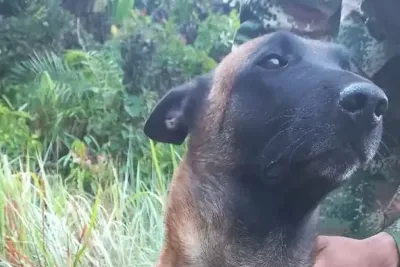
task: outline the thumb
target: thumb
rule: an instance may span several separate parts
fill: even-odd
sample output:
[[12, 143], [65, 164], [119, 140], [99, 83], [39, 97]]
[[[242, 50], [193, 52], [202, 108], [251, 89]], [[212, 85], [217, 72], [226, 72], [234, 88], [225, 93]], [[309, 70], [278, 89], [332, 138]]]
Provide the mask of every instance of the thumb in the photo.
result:
[[326, 259], [323, 257], [318, 257], [314, 259], [313, 264], [312, 266], [315, 267], [324, 267], [328, 266]]
[[326, 236], [317, 236], [315, 239], [314, 247], [313, 260], [313, 267], [322, 267], [327, 266], [325, 258], [321, 255], [319, 254], [328, 246], [329, 242], [329, 238]]
[[314, 242], [315, 249], [317, 252], [321, 250], [322, 250], [328, 246], [330, 242], [330, 238], [328, 236], [320, 235], [315, 238], [315, 244]]

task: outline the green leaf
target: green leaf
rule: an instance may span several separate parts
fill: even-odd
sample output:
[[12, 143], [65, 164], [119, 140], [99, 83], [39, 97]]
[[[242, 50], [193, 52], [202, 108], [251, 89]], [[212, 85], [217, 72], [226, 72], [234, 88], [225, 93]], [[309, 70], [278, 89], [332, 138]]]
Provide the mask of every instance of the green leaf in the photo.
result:
[[136, 96], [131, 95], [126, 97], [124, 108], [125, 110], [131, 117], [137, 117], [140, 115], [144, 108], [144, 103], [143, 99]]
[[132, 9], [134, 5], [134, 0], [114, 0], [113, 7], [113, 12], [112, 16], [114, 24], [119, 24], [131, 14]]

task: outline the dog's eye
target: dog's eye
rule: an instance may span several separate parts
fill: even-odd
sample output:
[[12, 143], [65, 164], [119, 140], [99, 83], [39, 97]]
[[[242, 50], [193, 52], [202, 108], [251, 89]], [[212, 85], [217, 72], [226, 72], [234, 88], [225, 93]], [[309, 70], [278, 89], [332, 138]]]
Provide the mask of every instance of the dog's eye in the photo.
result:
[[274, 69], [281, 68], [287, 66], [288, 62], [282, 57], [276, 54], [270, 54], [261, 60], [258, 64], [260, 66], [266, 69]]

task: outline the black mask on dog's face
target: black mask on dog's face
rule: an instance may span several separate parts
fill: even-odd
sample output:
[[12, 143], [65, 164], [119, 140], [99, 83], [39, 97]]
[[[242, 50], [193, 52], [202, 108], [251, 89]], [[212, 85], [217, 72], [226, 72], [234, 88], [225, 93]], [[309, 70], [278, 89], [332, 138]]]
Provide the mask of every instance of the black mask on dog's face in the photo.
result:
[[376, 153], [382, 134], [382, 117], [387, 108], [388, 101], [382, 90], [360, 75], [344, 49], [340, 46], [304, 39], [287, 32], [277, 32], [253, 40], [239, 47], [222, 61], [215, 71], [169, 91], [158, 104], [146, 122], [145, 134], [156, 141], [178, 144], [182, 143], [190, 132], [196, 140], [196, 146], [208, 146], [208, 153], [220, 154], [229, 147], [231, 154], [239, 155], [241, 164], [268, 171], [269, 166], [278, 162], [287, 169], [300, 166], [306, 174], [332, 178], [348, 176], [361, 164], [371, 159]]

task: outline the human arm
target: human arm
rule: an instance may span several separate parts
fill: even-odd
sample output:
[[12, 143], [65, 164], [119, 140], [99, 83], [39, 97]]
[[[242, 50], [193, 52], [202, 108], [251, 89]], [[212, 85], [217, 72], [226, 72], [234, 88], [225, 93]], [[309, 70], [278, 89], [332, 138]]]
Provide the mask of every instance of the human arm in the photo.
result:
[[[330, 202], [325, 203], [326, 207], [332, 208], [337, 202], [337, 209], [333, 209], [334, 213], [325, 213], [323, 219], [325, 225], [318, 230], [324, 234], [317, 237], [316, 248], [317, 259], [315, 267], [370, 266], [395, 267], [399, 266], [400, 228], [400, 188], [394, 192], [388, 188], [399, 183], [394, 179], [392, 180], [387, 177], [396, 177], [399, 172], [397, 168], [394, 173], [387, 174], [385, 171], [386, 176], [380, 176], [378, 170], [382, 170], [380, 164], [376, 164], [378, 169], [372, 167], [365, 172], [361, 172], [353, 181], [334, 195]], [[328, 231], [329, 219], [334, 217], [342, 219], [341, 222], [352, 222], [349, 224], [343, 223], [344, 228], [336, 233]], [[328, 236], [325, 234], [334, 235], [338, 235], [345, 232], [348, 237], [336, 236]], [[393, 195], [388, 203], [386, 202], [389, 195]], [[387, 203], [384, 207], [377, 204], [379, 203]], [[346, 207], [342, 206], [344, 202], [348, 205]], [[364, 207], [361, 209], [356, 209], [356, 207]], [[362, 214], [357, 212], [362, 210]], [[353, 190], [357, 188], [360, 190]]]
[[345, 267], [349, 266], [358, 267], [395, 267], [399, 266], [399, 256], [396, 244], [392, 236], [385, 232], [381, 232], [368, 238], [359, 240], [340, 236], [318, 236], [316, 242], [316, 255], [314, 267]]
[[395, 196], [392, 199], [392, 200], [388, 206], [385, 210], [384, 214], [385, 218], [385, 227], [382, 231], [390, 235], [394, 241], [398, 252], [400, 255], [400, 192], [396, 192]]

